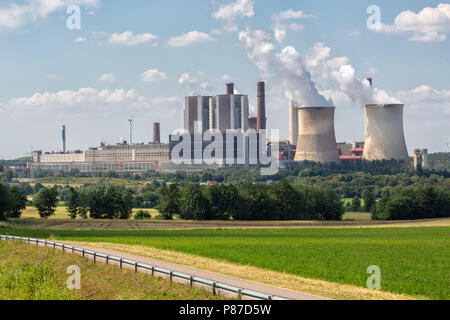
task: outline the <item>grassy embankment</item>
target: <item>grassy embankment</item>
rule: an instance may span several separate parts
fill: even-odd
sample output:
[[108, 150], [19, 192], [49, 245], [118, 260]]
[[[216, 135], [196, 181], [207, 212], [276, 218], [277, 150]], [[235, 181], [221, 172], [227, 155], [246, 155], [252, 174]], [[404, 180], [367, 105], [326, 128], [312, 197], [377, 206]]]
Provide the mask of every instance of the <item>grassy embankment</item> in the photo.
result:
[[[201, 289], [192, 289], [185, 285], [173, 283], [160, 278], [155, 278], [145, 274], [136, 274], [130, 270], [122, 270], [117, 267], [100, 264], [95, 264], [91, 261], [76, 255], [67, 254], [47, 248], [36, 248], [32, 246], [16, 243], [0, 241], [0, 300], [147, 300], [200, 300], [223, 299]], [[67, 266], [78, 265], [81, 270], [81, 290], [70, 291], [66, 286], [66, 282], [69, 276], [66, 272]]]
[[450, 227], [429, 227], [424, 228], [333, 229], [286, 229], [264, 230], [197, 230], [175, 231], [113, 231], [73, 231], [0, 229], [0, 233], [6, 234], [87, 242], [107, 243], [149, 247], [200, 256], [243, 266], [250, 266], [311, 279], [316, 279], [365, 288], [368, 276], [366, 271], [369, 266], [376, 265], [381, 268], [382, 278], [382, 291], [418, 297], [441, 299], [450, 299]]

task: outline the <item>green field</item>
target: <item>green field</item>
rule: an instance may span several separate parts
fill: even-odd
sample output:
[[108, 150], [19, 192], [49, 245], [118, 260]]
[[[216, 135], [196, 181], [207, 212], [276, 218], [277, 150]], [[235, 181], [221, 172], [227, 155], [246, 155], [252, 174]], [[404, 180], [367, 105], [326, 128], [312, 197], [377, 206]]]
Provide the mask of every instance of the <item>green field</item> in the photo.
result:
[[450, 299], [450, 227], [427, 227], [422, 228], [331, 229], [292, 229], [258, 230], [197, 230], [175, 231], [75, 231], [0, 229], [0, 233], [5, 234], [90, 242], [106, 242], [133, 245], [140, 245], [181, 252], [222, 260], [241, 265], [249, 265], [265, 269], [292, 274], [308, 278], [325, 280], [338, 283], [365, 287], [368, 276], [365, 272], [370, 265], [378, 265], [382, 270], [382, 291], [419, 297], [439, 299]]
[[[55, 215], [52, 216], [48, 219], [53, 220], [62, 220], [66, 219], [68, 220], [70, 219], [67, 212], [67, 208], [65, 207], [60, 206], [56, 208]], [[33, 218], [37, 219], [41, 219], [39, 215], [38, 210], [34, 207], [27, 207], [22, 213], [21, 218], [26, 219]], [[142, 210], [147, 212], [152, 215], [153, 219], [155, 217], [159, 214], [157, 210], [153, 209], [133, 209], [133, 216], [138, 210]], [[82, 219], [78, 217], [77, 219], [81, 220]]]
[[[95, 264], [90, 260], [81, 258], [80, 256], [67, 254], [47, 248], [38, 248], [22, 244], [0, 241], [0, 300], [212, 300], [224, 298], [201, 289], [191, 288], [186, 285], [171, 283], [167, 280], [140, 273], [136, 274], [132, 271], [102, 264]], [[81, 271], [81, 290], [69, 291], [66, 286], [67, 276], [67, 267], [74, 265], [79, 266]]]

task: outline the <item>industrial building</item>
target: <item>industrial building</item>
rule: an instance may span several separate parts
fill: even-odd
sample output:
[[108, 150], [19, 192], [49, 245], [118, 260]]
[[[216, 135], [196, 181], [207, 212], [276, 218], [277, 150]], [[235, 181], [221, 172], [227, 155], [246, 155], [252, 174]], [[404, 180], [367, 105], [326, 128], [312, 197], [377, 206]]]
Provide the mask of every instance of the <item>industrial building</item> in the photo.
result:
[[161, 165], [165, 165], [170, 162], [169, 144], [164, 144], [160, 142], [160, 127], [159, 123], [154, 123], [153, 128], [153, 142], [146, 144], [130, 144], [126, 142], [119, 143], [115, 145], [106, 145], [102, 143], [99, 147], [89, 148], [89, 150], [68, 152], [66, 150], [66, 126], [62, 126], [62, 133], [61, 152], [44, 153], [41, 151], [34, 151], [33, 156], [33, 162], [28, 164], [28, 169], [35, 170], [61, 171], [68, 172], [75, 170], [84, 173], [102, 172], [111, 171], [134, 173], [141, 173], [153, 170], [159, 170]]
[[410, 163], [406, 143], [404, 132], [403, 120], [404, 104], [386, 104], [382, 105], [365, 105], [365, 145], [363, 155], [363, 159], [370, 161], [377, 160], [401, 160], [408, 164]]
[[298, 109], [298, 116], [299, 120], [297, 145], [296, 152], [295, 161], [310, 161], [322, 163], [332, 162], [339, 163], [340, 159], [338, 153], [335, 132], [334, 121], [335, 107], [307, 107]]

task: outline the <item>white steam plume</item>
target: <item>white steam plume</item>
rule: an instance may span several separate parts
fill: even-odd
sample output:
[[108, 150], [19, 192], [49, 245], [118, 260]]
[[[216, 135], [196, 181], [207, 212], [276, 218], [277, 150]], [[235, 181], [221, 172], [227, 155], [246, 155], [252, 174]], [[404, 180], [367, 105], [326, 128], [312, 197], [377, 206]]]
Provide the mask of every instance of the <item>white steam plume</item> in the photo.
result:
[[346, 57], [330, 58], [331, 54], [331, 49], [320, 42], [314, 45], [307, 56], [305, 62], [306, 66], [320, 86], [327, 88], [338, 86], [341, 91], [345, 94], [353, 101], [361, 105], [370, 104], [377, 104], [400, 103], [398, 99], [390, 95], [384, 90], [372, 87], [367, 79], [361, 80], [356, 77], [356, 72], [353, 66], [349, 63], [349, 59]]
[[282, 49], [280, 53], [275, 53], [275, 47], [270, 34], [260, 30], [253, 30], [248, 26], [246, 30], [239, 33], [239, 40], [243, 43], [250, 61], [256, 65], [265, 80], [278, 80], [283, 88], [286, 99], [296, 101], [301, 107], [314, 106], [329, 106], [333, 104], [332, 101], [328, 100], [317, 91], [315, 84], [311, 79], [311, 75], [306, 69], [300, 55], [294, 47], [288, 46]]

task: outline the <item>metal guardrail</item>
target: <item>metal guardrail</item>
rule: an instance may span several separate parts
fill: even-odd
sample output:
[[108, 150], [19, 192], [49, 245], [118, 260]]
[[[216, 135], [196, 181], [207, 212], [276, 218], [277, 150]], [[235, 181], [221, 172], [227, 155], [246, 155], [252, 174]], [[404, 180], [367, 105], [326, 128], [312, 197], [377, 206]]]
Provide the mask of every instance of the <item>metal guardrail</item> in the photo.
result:
[[62, 252], [80, 253], [83, 258], [87, 256], [92, 256], [95, 264], [98, 258], [103, 259], [107, 265], [111, 261], [117, 262], [122, 270], [124, 264], [133, 267], [135, 272], [142, 270], [150, 271], [153, 277], [156, 273], [168, 276], [171, 282], [176, 278], [188, 281], [191, 288], [194, 284], [199, 284], [204, 286], [211, 287], [214, 295], [220, 290], [236, 294], [238, 298], [246, 297], [261, 300], [292, 300], [287, 298], [268, 294], [223, 283], [179, 272], [126, 259], [78, 247], [66, 245], [64, 244], [42, 239], [20, 237], [14, 236], [0, 235], [0, 241], [8, 241], [8, 240], [25, 242], [28, 244], [32, 244], [37, 246], [42, 245], [46, 247], [50, 246], [54, 249], [61, 248]]

